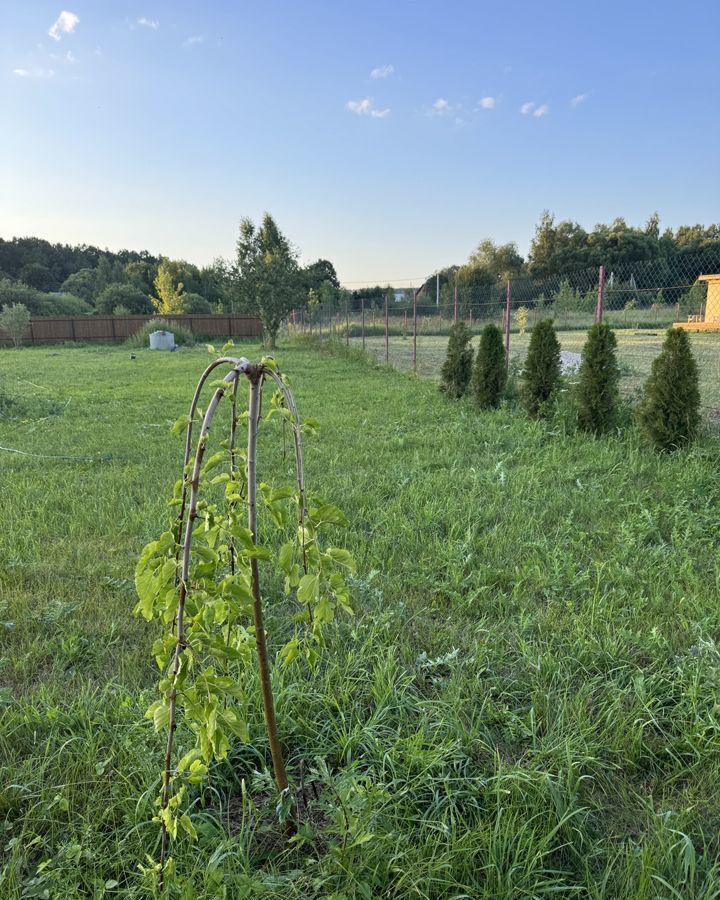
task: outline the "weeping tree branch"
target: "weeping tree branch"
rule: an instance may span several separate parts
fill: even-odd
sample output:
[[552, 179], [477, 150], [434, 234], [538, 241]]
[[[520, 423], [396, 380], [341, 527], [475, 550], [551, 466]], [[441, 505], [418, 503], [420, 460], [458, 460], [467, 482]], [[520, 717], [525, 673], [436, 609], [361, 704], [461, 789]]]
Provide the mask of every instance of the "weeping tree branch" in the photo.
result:
[[[214, 393], [204, 417], [196, 449], [192, 475], [189, 482], [190, 488], [189, 506], [182, 550], [182, 559], [179, 583], [178, 605], [175, 620], [175, 631], [176, 639], [171, 672], [172, 676], [172, 688], [170, 692], [168, 730], [161, 797], [161, 812], [167, 811], [169, 805], [174, 737], [177, 724], [176, 716], [177, 706], [177, 682], [181, 667], [182, 653], [185, 648], [184, 623], [185, 602], [187, 596], [192, 536], [199, 494], [200, 471], [210, 429], [218, 405], [228, 387], [218, 387]], [[188, 447], [192, 431], [192, 417], [197, 406], [201, 388], [211, 371], [222, 363], [230, 363], [235, 367], [225, 376], [224, 381], [229, 388], [250, 365], [246, 359], [223, 358], [214, 362], [203, 374], [192, 402], [186, 449], [186, 458], [183, 471], [188, 464], [190, 453]], [[168, 835], [166, 821], [161, 817], [162, 824], [161, 845], [161, 878], [163, 873], [167, 853]], [[183, 521], [181, 517], [179, 528]]]

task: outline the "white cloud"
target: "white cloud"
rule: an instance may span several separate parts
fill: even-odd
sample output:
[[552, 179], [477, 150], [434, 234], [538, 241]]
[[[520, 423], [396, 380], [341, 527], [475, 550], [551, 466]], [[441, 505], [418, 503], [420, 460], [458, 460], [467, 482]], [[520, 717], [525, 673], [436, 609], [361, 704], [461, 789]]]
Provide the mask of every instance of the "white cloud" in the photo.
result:
[[74, 32], [80, 20], [78, 15], [72, 12], [62, 10], [57, 19], [48, 31], [49, 36], [56, 41], [60, 41], [63, 34], [70, 34]]
[[450, 108], [450, 104], [446, 99], [442, 98], [438, 98], [433, 105], [433, 110], [438, 114], [443, 114], [449, 112]]
[[143, 27], [146, 27], [155, 30], [157, 30], [159, 26], [159, 21], [146, 18], [147, 17], [143, 16], [137, 19], [137, 24]]
[[573, 97], [570, 103], [571, 107], [575, 108], [585, 102], [589, 97], [589, 93], [583, 93]]
[[520, 108], [520, 113], [523, 115], [529, 115], [535, 106], [535, 102], [525, 102]]
[[394, 74], [395, 70], [393, 65], [388, 64], [373, 69], [370, 73], [370, 77], [374, 79], [381, 79], [386, 78]]
[[189, 47], [195, 45], [200, 44], [204, 42], [204, 35], [190, 35], [183, 43], [183, 47]]
[[44, 79], [55, 77], [55, 71], [51, 69], [45, 69], [40, 67], [36, 67], [32, 69], [19, 68], [13, 69], [13, 74], [21, 78]]
[[497, 103], [496, 98], [491, 96], [487, 96], [480, 99], [480, 104], [481, 108], [486, 109], [494, 109]]
[[358, 115], [363, 115], [375, 118], [387, 118], [390, 114], [390, 109], [385, 109], [379, 110], [375, 108], [373, 99], [368, 97], [358, 101], [351, 100], [346, 103], [346, 108], [350, 111]]
[[73, 63], [77, 62], [77, 59], [72, 52], [73, 51], [68, 51], [65, 58], [68, 63]]
[[539, 118], [544, 116], [549, 113], [549, 106], [544, 104], [535, 109], [532, 114], [535, 118]]

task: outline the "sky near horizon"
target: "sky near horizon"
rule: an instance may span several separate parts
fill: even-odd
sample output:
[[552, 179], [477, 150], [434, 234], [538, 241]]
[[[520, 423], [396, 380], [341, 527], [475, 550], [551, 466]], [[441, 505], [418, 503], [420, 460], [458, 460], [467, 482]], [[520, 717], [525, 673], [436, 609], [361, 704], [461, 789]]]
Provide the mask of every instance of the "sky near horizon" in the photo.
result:
[[327, 257], [349, 288], [364, 283], [418, 284], [435, 269], [464, 261], [482, 238], [516, 242], [524, 255], [543, 208], [589, 227], [619, 216], [639, 226], [657, 209], [663, 227], [720, 221], [720, 69], [713, 41], [720, 27], [719, 0], [679, 4], [666, 0], [503, 2], [372, 0], [359, 4], [320, 1], [263, 3], [181, 0], [26, 2], [3, 0], [0, 4], [0, 237], [35, 235], [55, 241], [141, 249], [202, 264], [233, 254], [239, 218], [270, 212], [306, 262]]

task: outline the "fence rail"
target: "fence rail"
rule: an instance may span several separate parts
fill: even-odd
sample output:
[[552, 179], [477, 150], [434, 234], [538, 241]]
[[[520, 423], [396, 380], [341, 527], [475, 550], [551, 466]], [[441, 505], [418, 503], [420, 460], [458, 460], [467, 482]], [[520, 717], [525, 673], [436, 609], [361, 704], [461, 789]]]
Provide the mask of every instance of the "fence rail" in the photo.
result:
[[[23, 343], [39, 343], [101, 341], [106, 342], [123, 341], [142, 328], [144, 324], [159, 316], [149, 315], [113, 315], [33, 317]], [[261, 321], [256, 317], [242, 314], [196, 314], [192, 315], [173, 315], [161, 316], [165, 320], [186, 328], [195, 334], [210, 337], [259, 337], [262, 333]], [[0, 345], [11, 344], [10, 338], [0, 328]]]

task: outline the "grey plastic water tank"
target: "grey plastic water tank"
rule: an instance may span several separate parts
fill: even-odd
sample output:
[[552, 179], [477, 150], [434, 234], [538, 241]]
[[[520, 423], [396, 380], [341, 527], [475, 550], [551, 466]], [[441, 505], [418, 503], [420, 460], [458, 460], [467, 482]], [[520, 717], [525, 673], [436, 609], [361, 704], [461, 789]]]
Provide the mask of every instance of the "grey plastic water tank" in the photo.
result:
[[167, 331], [156, 331], [149, 334], [150, 349], [171, 350], [175, 348], [174, 334]]

